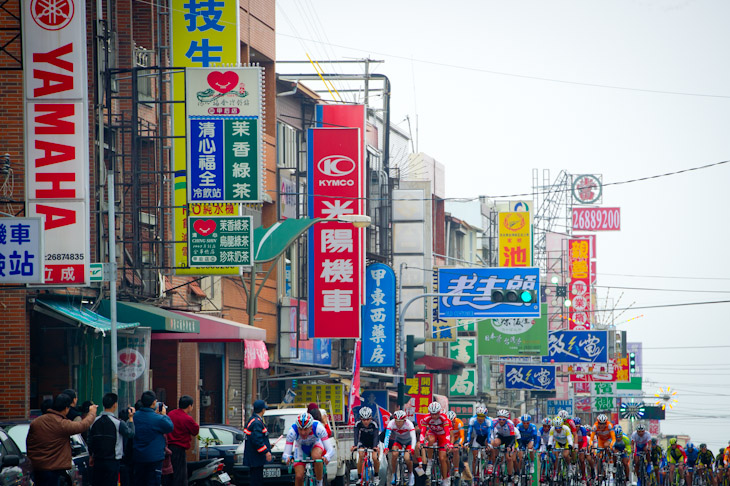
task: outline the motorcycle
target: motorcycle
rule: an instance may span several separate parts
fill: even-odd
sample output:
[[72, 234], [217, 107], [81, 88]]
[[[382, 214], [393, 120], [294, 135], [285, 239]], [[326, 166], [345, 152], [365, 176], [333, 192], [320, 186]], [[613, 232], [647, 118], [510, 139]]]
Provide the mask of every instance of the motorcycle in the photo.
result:
[[189, 486], [206, 486], [231, 485], [231, 476], [224, 471], [223, 458], [214, 459], [192, 462], [188, 462], [188, 473], [189, 477], [188, 482]]

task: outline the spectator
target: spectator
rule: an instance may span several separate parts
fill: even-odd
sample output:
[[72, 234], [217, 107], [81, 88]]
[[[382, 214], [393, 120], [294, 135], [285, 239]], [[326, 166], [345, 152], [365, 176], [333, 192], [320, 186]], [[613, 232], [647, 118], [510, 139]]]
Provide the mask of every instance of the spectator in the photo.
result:
[[123, 456], [125, 442], [134, 436], [134, 425], [133, 421], [134, 409], [130, 407], [127, 413], [127, 421], [122, 421], [115, 416], [118, 408], [118, 396], [113, 393], [107, 393], [103, 398], [102, 403], [104, 410], [95, 420], [88, 433], [88, 445], [90, 454], [93, 461], [92, 486], [117, 486], [120, 469], [120, 462]]
[[256, 400], [253, 405], [253, 414], [245, 427], [244, 432], [248, 437], [244, 449], [243, 464], [249, 466], [250, 470], [250, 486], [263, 486], [263, 471], [265, 463], [272, 461], [271, 448], [267, 430], [262, 418], [267, 408], [264, 400]]
[[57, 486], [61, 477], [65, 475], [65, 471], [72, 468], [72, 454], [70, 437], [88, 429], [93, 422], [96, 414], [97, 405], [90, 405], [90, 412], [84, 420], [73, 422], [66, 419], [72, 403], [71, 397], [62, 393], [55, 398], [52, 406], [47, 413], [37, 418], [31, 422], [26, 442], [27, 455], [32, 464], [35, 482], [36, 486]]
[[[120, 464], [120, 471], [119, 478], [120, 486], [131, 486], [133, 477], [132, 474], [133, 469], [132, 465], [133, 449], [133, 440], [128, 438], [124, 438], [123, 443], [123, 455]], [[121, 422], [128, 422], [129, 420], [130, 413], [136, 409], [136, 407], [129, 407], [126, 409], [120, 410], [118, 414]]]
[[137, 486], [160, 486], [162, 478], [162, 467], [165, 454], [165, 434], [172, 432], [174, 428], [171, 420], [167, 415], [166, 407], [158, 401], [154, 392], [147, 390], [141, 396], [142, 407], [135, 413], [135, 435], [133, 447], [134, 451], [134, 479], [133, 483]]
[[45, 399], [41, 404], [40, 408], [41, 412], [41, 414], [45, 414], [52, 408], [54, 400], [52, 399]]
[[61, 393], [68, 395], [72, 401], [71, 406], [67, 415], [67, 419], [74, 421], [81, 421], [83, 417], [80, 411], [76, 407], [78, 402], [78, 398], [75, 390], [71, 389], [66, 389]]
[[169, 417], [172, 421], [174, 428], [173, 432], [167, 435], [168, 446], [172, 453], [172, 463], [173, 471], [172, 486], [188, 486], [186, 451], [191, 448], [193, 438], [197, 437], [199, 430], [199, 426], [191, 416], [193, 408], [194, 401], [192, 397], [184, 394], [179, 400], [177, 409], [171, 411]]
[[320, 409], [315, 407], [309, 410], [310, 415], [316, 420], [323, 424], [328, 434], [328, 437], [332, 437], [333, 435], [326, 415], [323, 415]]

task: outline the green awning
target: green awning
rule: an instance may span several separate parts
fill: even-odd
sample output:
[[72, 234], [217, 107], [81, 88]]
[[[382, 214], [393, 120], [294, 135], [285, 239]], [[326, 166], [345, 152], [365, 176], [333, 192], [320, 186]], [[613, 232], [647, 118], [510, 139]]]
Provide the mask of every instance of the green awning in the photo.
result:
[[318, 218], [312, 219], [307, 218], [293, 219], [290, 218], [276, 223], [268, 228], [259, 227], [254, 230], [254, 262], [259, 263], [268, 262], [277, 259], [292, 243], [297, 238], [307, 230], [311, 226], [322, 219]]
[[[35, 310], [52, 317], [73, 324], [82, 324], [93, 328], [98, 332], [105, 333], [111, 331], [111, 323], [109, 319], [85, 308], [81, 304], [64, 301], [60, 301], [45, 299], [36, 299], [36, 303]], [[117, 329], [122, 330], [136, 327], [140, 325], [139, 322], [117, 322]]]
[[[128, 302], [117, 302], [117, 315], [119, 320], [134, 321], [140, 322], [143, 326], [151, 328], [152, 332], [167, 332], [200, 333], [200, 324], [198, 320], [180, 315], [158, 307], [144, 304]], [[109, 316], [110, 308], [110, 300], [103, 300], [99, 308], [99, 312], [105, 316]]]

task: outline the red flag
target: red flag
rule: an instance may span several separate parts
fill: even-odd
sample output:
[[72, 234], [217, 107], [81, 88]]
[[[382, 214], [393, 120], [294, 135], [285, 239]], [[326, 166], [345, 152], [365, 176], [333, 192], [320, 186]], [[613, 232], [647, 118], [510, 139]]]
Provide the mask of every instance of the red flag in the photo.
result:
[[361, 341], [356, 339], [355, 345], [353, 365], [353, 375], [352, 384], [349, 397], [349, 410], [348, 425], [354, 425], [355, 423], [354, 408], [361, 406], [360, 391], [360, 357]]

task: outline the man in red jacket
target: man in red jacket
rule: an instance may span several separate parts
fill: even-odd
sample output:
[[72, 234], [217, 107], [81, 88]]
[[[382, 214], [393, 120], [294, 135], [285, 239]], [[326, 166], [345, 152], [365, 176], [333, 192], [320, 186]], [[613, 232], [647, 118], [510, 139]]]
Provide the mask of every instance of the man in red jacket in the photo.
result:
[[179, 408], [171, 411], [168, 415], [173, 422], [174, 430], [167, 435], [168, 446], [172, 453], [173, 479], [172, 486], [187, 486], [188, 482], [187, 470], [186, 451], [191, 448], [193, 438], [197, 437], [199, 430], [199, 426], [191, 416], [194, 401], [192, 397], [184, 394], [179, 400]]

